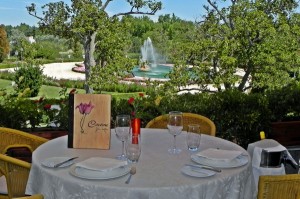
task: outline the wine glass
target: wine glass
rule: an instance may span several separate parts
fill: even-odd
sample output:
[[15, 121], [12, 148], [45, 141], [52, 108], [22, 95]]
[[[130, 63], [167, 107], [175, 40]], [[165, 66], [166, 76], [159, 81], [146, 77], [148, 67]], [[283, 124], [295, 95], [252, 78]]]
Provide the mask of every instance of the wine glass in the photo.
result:
[[126, 145], [126, 151], [127, 161], [130, 163], [137, 163], [141, 153], [141, 143], [140, 136], [138, 135], [133, 135], [127, 140]]
[[117, 115], [116, 118], [115, 130], [116, 136], [121, 142], [122, 140], [122, 154], [117, 156], [117, 159], [122, 160], [127, 160], [125, 153], [125, 141], [128, 140], [130, 134], [131, 122], [130, 115]]
[[176, 111], [171, 111], [170, 113], [169, 111], [168, 122], [167, 126], [170, 134], [174, 136], [173, 148], [168, 149], [169, 153], [174, 154], [179, 154], [181, 151], [181, 149], [178, 149], [176, 146], [176, 136], [180, 134], [182, 132], [183, 126], [183, 116], [182, 112]]

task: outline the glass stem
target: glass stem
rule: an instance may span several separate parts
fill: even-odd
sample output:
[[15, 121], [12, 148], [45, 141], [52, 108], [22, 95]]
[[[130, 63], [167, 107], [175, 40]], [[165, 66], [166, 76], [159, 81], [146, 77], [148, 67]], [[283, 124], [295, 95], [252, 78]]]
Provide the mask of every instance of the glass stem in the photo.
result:
[[125, 156], [125, 144], [123, 140], [122, 143], [122, 156]]
[[174, 135], [174, 141], [173, 146], [173, 150], [176, 151], [176, 135]]

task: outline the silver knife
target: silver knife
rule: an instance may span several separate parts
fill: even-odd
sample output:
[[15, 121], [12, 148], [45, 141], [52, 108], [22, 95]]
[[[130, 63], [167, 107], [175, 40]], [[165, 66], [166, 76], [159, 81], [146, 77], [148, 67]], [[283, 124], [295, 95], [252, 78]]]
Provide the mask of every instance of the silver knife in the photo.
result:
[[221, 172], [221, 170], [213, 167], [202, 165], [189, 164], [185, 164], [186, 166], [190, 166], [196, 168], [200, 168], [210, 170], [217, 172]]
[[77, 158], [79, 157], [73, 157], [71, 158], [70, 158], [62, 162], [56, 164], [52, 167], [56, 168], [64, 164]]
[[192, 171], [203, 174], [203, 175], [207, 175], [207, 173], [199, 170], [197, 169], [195, 169], [191, 168]]

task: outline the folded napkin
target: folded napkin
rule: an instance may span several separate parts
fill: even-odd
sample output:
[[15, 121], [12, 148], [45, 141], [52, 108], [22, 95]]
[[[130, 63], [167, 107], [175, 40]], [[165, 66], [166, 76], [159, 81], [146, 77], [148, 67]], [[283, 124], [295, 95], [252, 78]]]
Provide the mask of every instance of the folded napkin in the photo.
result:
[[243, 153], [241, 152], [243, 151], [228, 150], [218, 149], [210, 148], [205, 150], [204, 150], [196, 154], [198, 156], [213, 160], [222, 161], [231, 161], [236, 158]]
[[76, 168], [85, 169], [95, 171], [102, 171], [100, 172], [106, 171], [110, 171], [117, 168], [127, 165], [127, 161], [123, 161], [115, 159], [98, 157], [92, 157], [76, 164]]

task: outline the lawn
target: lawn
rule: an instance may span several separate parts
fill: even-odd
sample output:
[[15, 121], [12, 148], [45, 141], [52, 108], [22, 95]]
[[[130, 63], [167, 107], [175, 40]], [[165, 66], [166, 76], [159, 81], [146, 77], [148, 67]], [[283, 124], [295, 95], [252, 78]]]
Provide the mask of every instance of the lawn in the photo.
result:
[[[61, 91], [61, 87], [49, 86], [43, 85], [40, 90], [38, 97], [34, 97], [37, 98], [38, 98], [42, 96], [46, 98], [60, 98], [59, 93]], [[3, 89], [4, 89], [8, 92], [12, 92], [13, 91], [12, 82], [13, 81], [0, 79], [0, 90]], [[110, 94], [115, 97], [119, 98], [128, 99], [129, 97], [134, 96], [137, 94], [135, 93], [126, 93], [108, 92], [103, 92], [103, 94]], [[85, 93], [85, 90], [81, 89], [76, 89], [78, 93]], [[72, 88], [68, 88], [68, 91], [72, 90]]]
[[[41, 88], [39, 93], [39, 97], [42, 96], [46, 98], [60, 98], [59, 93], [61, 89], [60, 87], [50, 86], [43, 85]], [[12, 84], [10, 80], [6, 80], [0, 79], [0, 89], [6, 89], [7, 92], [12, 92], [13, 90]], [[78, 93], [84, 93], [86, 92], [82, 89], [77, 89]], [[71, 88], [67, 89], [69, 90], [73, 89]]]
[[13, 91], [13, 88], [11, 83], [13, 82], [9, 80], [6, 80], [0, 79], [0, 89], [4, 89], [9, 92]]

